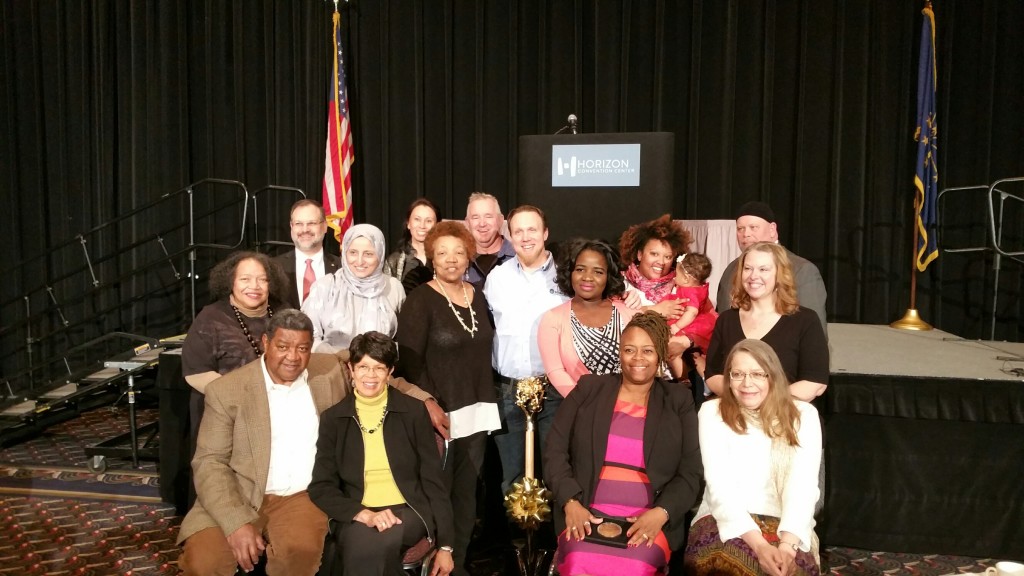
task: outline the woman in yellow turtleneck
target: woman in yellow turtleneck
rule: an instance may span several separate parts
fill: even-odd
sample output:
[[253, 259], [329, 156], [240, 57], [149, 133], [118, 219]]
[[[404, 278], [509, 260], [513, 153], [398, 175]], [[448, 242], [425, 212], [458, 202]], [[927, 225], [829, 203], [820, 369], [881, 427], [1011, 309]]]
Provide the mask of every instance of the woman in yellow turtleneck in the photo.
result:
[[348, 364], [355, 392], [322, 414], [313, 477], [308, 489], [312, 501], [339, 524], [336, 537], [345, 575], [401, 575], [401, 555], [425, 536], [437, 546], [431, 575], [446, 576], [453, 568], [452, 550], [453, 530], [451, 504], [442, 474], [442, 465], [429, 416], [423, 403], [388, 385], [397, 357], [394, 341], [381, 332], [367, 332], [354, 338], [349, 345], [350, 360]]

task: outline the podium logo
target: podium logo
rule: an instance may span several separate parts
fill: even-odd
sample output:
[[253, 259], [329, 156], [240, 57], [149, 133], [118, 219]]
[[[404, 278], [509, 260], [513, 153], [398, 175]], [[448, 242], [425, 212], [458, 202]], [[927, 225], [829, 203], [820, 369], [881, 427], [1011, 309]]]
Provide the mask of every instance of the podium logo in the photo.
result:
[[611, 145], [552, 145], [552, 187], [638, 187], [640, 171], [640, 144], [615, 144]]
[[573, 155], [568, 162], [563, 162], [561, 158], [557, 158], [558, 176], [563, 176], [567, 170], [570, 177], [575, 177], [577, 168], [577, 157]]

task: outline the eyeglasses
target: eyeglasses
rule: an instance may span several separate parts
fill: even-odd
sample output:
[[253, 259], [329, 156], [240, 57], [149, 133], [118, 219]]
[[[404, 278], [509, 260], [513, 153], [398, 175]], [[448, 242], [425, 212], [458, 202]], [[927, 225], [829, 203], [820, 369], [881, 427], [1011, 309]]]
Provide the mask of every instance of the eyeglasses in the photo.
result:
[[372, 373], [375, 376], [383, 378], [388, 375], [389, 371], [390, 371], [388, 367], [383, 365], [373, 366], [358, 365], [353, 368], [353, 372], [360, 377], [364, 377]]
[[728, 375], [732, 381], [740, 382], [749, 377], [752, 382], [761, 383], [767, 380], [768, 374], [762, 371], [758, 371], [746, 372], [738, 370], [731, 370]]
[[320, 220], [318, 221], [313, 221], [305, 222], [293, 221], [290, 223], [292, 227], [299, 228], [310, 228], [317, 227], [324, 223], [324, 220]]

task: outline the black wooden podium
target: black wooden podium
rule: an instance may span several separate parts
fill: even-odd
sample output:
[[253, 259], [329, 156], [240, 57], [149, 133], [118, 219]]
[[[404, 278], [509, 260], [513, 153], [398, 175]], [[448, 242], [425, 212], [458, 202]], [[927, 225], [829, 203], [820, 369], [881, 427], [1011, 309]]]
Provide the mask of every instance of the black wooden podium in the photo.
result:
[[552, 240], [562, 240], [573, 237], [602, 238], [614, 243], [627, 227], [672, 212], [674, 188], [674, 134], [665, 132], [645, 133], [601, 133], [593, 134], [520, 136], [517, 203], [536, 205], [545, 211]]

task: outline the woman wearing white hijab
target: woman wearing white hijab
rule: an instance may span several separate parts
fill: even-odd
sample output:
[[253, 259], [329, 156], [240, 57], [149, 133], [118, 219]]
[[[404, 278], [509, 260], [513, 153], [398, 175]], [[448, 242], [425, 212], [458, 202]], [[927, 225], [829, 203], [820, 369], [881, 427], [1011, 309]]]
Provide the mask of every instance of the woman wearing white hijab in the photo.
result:
[[385, 250], [384, 236], [378, 228], [369, 224], [358, 224], [350, 228], [343, 237], [341, 246], [342, 264], [336, 272], [326, 275], [314, 283], [307, 298], [302, 305], [302, 311], [312, 320], [314, 328], [314, 351], [328, 353], [347, 348], [352, 338], [367, 331], [377, 331], [393, 337], [397, 329], [397, 314], [406, 296], [400, 281], [382, 272]]

